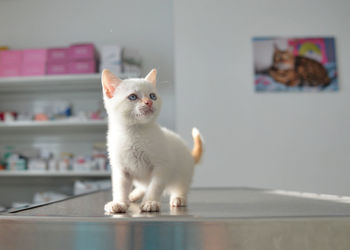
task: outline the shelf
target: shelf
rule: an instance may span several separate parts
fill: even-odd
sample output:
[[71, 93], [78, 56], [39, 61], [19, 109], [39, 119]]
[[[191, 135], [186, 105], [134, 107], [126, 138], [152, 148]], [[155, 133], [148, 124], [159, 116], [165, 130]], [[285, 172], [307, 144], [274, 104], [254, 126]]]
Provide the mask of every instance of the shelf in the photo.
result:
[[91, 129], [107, 129], [107, 121], [103, 120], [76, 121], [72, 120], [61, 120], [63, 121], [57, 120], [59, 121], [26, 121], [4, 122], [0, 122], [0, 130], [15, 130], [28, 129], [32, 130], [53, 129], [80, 129], [78, 130], [84, 129], [84, 131]]
[[[49, 90], [52, 91], [54, 90], [59, 91], [82, 90], [100, 90], [101, 88], [100, 80], [101, 76], [98, 72], [95, 74], [69, 75], [40, 76], [30, 77], [16, 77], [0, 78], [0, 93], [17, 92], [47, 91]], [[138, 77], [136, 75], [128, 74], [123, 74], [118, 76], [122, 78]]]
[[89, 171], [83, 172], [85, 171], [73, 172], [75, 171], [56, 172], [42, 171], [44, 172], [36, 171], [10, 171], [2, 170], [4, 171], [0, 171], [0, 177], [108, 177], [110, 176], [110, 172], [106, 171]]

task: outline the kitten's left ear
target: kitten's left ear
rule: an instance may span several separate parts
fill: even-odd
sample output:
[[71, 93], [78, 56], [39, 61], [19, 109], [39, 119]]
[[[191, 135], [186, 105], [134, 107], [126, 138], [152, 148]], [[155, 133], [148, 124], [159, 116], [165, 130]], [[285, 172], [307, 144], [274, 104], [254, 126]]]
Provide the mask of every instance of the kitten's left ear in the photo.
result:
[[145, 78], [145, 80], [150, 81], [154, 87], [156, 87], [156, 83], [157, 71], [156, 69], [152, 69]]
[[102, 84], [105, 92], [108, 97], [111, 98], [113, 97], [116, 90], [119, 85], [122, 81], [121, 79], [120, 79], [109, 70], [108, 69], [104, 69], [102, 73]]

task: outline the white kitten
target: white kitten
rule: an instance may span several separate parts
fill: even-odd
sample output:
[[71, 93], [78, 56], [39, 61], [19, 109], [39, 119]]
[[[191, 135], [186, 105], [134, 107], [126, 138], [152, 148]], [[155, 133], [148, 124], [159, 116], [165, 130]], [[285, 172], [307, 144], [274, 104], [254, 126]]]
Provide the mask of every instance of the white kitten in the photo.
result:
[[[112, 190], [113, 200], [105, 205], [105, 211], [109, 213], [125, 213], [128, 207], [129, 201], [133, 202], [143, 198], [140, 206], [141, 211], [150, 212], [159, 211], [160, 207], [159, 202], [164, 191], [170, 194], [170, 206], [177, 207], [186, 205], [187, 194], [191, 183], [195, 164], [199, 162], [202, 154], [202, 141], [198, 130], [194, 128], [192, 132], [194, 143], [192, 152], [188, 149], [183, 140], [175, 133], [159, 126], [156, 122], [161, 106], [161, 99], [156, 88], [156, 70], [154, 69], [143, 79], [133, 79], [121, 80], [107, 69], [102, 72], [102, 80], [104, 101], [108, 116], [109, 125], [107, 138], [108, 150], [112, 171]], [[132, 186], [136, 187], [131, 193]]]

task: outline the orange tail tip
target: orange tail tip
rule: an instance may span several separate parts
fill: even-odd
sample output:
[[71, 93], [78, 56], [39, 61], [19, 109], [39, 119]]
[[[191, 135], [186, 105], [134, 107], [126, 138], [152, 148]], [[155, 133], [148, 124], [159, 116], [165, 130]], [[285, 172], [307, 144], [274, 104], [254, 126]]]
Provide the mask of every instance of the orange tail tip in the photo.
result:
[[194, 161], [196, 164], [199, 163], [200, 160], [203, 152], [203, 144], [199, 130], [197, 128], [193, 128], [192, 131], [192, 135], [194, 143], [194, 145], [192, 151], [192, 156], [194, 159]]

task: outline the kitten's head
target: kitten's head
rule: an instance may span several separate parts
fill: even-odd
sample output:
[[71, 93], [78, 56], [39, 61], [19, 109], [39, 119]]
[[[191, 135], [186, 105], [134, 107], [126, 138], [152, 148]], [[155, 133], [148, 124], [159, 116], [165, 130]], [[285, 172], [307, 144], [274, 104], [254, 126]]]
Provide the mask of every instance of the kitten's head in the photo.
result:
[[287, 50], [280, 50], [275, 44], [274, 48], [273, 61], [273, 66], [278, 69], [281, 70], [283, 70], [294, 69], [295, 65], [295, 58], [292, 51], [292, 48], [288, 48]]
[[109, 116], [117, 117], [119, 121], [130, 125], [137, 124], [146, 124], [155, 121], [160, 111], [161, 105], [161, 99], [156, 88], [156, 77], [157, 73], [154, 68], [145, 78], [135, 79], [130, 79], [122, 80], [108, 70], [104, 70], [102, 73], [102, 80], [103, 92], [105, 107]]

